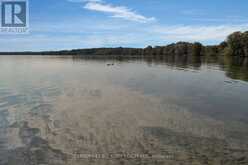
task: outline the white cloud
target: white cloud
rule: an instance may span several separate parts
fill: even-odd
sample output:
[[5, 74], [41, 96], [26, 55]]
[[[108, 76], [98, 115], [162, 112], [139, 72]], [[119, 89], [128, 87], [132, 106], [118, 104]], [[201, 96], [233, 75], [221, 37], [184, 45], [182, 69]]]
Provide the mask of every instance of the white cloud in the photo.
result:
[[155, 33], [157, 34], [155, 35], [161, 35], [164, 40], [171, 41], [221, 41], [225, 40], [228, 35], [236, 31], [243, 31], [247, 30], [248, 26], [248, 24], [242, 24], [240, 25], [226, 25], [206, 26], [186, 26], [182, 25], [178, 26], [157, 26], [152, 28], [150, 32]]
[[133, 21], [141, 22], [145, 23], [150, 21], [154, 21], [156, 19], [154, 18], [149, 18], [142, 15], [138, 14], [130, 9], [124, 6], [114, 6], [110, 4], [106, 4], [94, 2], [88, 2], [84, 7], [85, 9], [102, 12], [109, 13], [113, 15], [110, 17], [119, 18], [120, 18]]
[[156, 20], [153, 17], [149, 18], [139, 14], [124, 6], [114, 6], [110, 4], [107, 4], [95, 2], [89, 2], [83, 7], [86, 9], [100, 12], [109, 13], [113, 15], [111, 17], [117, 18], [121, 18], [127, 20], [141, 22], [145, 23], [148, 22]]
[[123, 6], [116, 6], [107, 3], [102, 0], [67, 0], [70, 2], [77, 2], [75, 3], [85, 2], [84, 9], [100, 12], [111, 14], [111, 17], [115, 18], [119, 18], [131, 21], [141, 22], [142, 23], [146, 23], [152, 21], [156, 20], [155, 19], [154, 17], [147, 17], [140, 14], [127, 7]]

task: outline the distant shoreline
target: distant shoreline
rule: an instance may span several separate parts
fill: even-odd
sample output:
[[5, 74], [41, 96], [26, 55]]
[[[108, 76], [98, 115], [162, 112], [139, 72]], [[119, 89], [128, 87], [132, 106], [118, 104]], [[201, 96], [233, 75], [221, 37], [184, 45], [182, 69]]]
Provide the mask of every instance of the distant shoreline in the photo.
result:
[[157, 57], [175, 55], [183, 56], [184, 55], [200, 56], [209, 55], [225, 55], [227, 54], [233, 56], [248, 57], [248, 31], [243, 33], [241, 32], [236, 32], [228, 36], [227, 40], [223, 42], [218, 45], [209, 46], [205, 46], [198, 42], [193, 43], [185, 42], [180, 42], [171, 44], [164, 46], [154, 46], [156, 47], [149, 46], [145, 48], [125, 48], [121, 47], [113, 48], [102, 48], [80, 49], [67, 50], [55, 51], [44, 51], [34, 52], [30, 51], [16, 52], [0, 52], [0, 55], [44, 55], [71, 56], [69, 55], [78, 56], [82, 56], [86, 57], [95, 56], [93, 57], [101, 56], [112, 57], [110, 56], [119, 57]]

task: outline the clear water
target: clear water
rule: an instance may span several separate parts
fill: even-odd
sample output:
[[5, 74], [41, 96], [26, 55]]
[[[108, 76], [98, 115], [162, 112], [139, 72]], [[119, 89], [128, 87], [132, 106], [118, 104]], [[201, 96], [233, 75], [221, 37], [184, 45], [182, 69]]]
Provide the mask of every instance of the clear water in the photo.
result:
[[7, 165], [49, 164], [53, 165], [110, 164], [235, 164], [248, 164], [248, 82], [248, 63], [246, 59], [212, 58], [203, 59], [180, 57], [169, 57], [165, 59], [124, 59], [120, 60], [108, 59], [82, 59], [70, 57], [38, 56], [0, 56], [0, 164]]

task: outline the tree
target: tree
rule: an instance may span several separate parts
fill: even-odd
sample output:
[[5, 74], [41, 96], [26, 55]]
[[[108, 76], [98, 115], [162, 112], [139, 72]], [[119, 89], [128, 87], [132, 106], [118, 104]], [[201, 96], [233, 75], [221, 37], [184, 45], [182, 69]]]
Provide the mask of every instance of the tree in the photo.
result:
[[244, 43], [246, 37], [240, 32], [236, 32], [228, 36], [227, 41], [227, 43], [232, 55], [237, 56], [243, 56], [245, 55], [244, 48], [245, 44], [244, 46], [245, 41]]
[[246, 56], [248, 56], [248, 31], [246, 31], [245, 33], [244, 31], [242, 38], [242, 42], [244, 54]]
[[193, 48], [192, 53], [194, 56], [200, 56], [201, 54], [202, 48], [202, 44], [198, 42], [197, 42], [193, 44]]
[[147, 55], [152, 55], [153, 50], [152, 46], [149, 46], [144, 49], [144, 54]]

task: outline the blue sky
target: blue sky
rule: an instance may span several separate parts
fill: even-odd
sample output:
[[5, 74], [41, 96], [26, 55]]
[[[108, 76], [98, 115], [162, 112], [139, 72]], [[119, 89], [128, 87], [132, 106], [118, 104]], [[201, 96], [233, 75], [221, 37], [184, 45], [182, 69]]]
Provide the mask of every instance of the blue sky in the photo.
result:
[[169, 43], [180, 41], [188, 41], [192, 42], [197, 41], [207, 44], [215, 44], [224, 40], [227, 35], [235, 31], [244, 31], [248, 29], [248, 0], [209, 0], [205, 1], [195, 0], [29, 0], [30, 16], [30, 33], [23, 35], [0, 35], [0, 51], [26, 51], [55, 50], [81, 48], [104, 47], [144, 47], [148, 45], [165, 45]]

